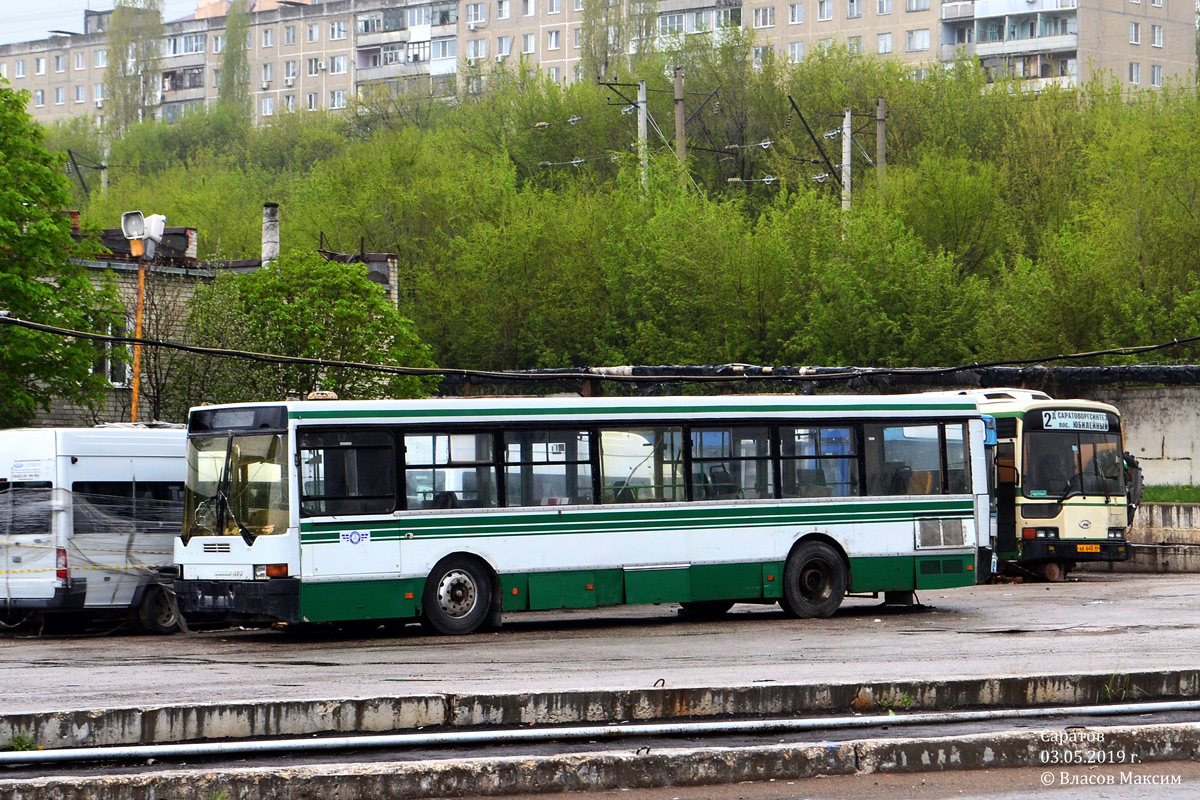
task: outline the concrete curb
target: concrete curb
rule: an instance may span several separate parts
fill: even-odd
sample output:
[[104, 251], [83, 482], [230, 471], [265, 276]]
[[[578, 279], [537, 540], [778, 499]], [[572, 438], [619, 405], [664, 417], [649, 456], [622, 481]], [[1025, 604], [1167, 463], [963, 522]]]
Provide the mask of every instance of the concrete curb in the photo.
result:
[[875, 739], [834, 743], [783, 744], [757, 747], [676, 748], [664, 750], [458, 760], [326, 765], [293, 769], [263, 768], [171, 770], [150, 776], [104, 776], [72, 780], [45, 778], [26, 781], [0, 780], [0, 794], [16, 800], [45, 797], [61, 800], [146, 800], [168, 796], [176, 800], [208, 800], [220, 796], [249, 800], [300, 797], [310, 800], [357, 800], [433, 798], [717, 784], [776, 779], [799, 780], [815, 776], [1032, 767], [1055, 771], [1067, 763], [1153, 763], [1194, 759], [1200, 754], [1200, 722], [1158, 725], [1009, 732], [931, 738]]
[[373, 698], [120, 708], [0, 716], [0, 744], [18, 736], [29, 737], [43, 748], [156, 744], [204, 740], [332, 734], [403, 732], [419, 729], [464, 729], [477, 727], [691, 720], [717, 718], [792, 716], [895, 710], [926, 711], [997, 707], [1018, 708], [1200, 698], [1200, 669], [1155, 672], [1078, 674], [937, 681], [608, 690], [490, 695], [429, 694]]

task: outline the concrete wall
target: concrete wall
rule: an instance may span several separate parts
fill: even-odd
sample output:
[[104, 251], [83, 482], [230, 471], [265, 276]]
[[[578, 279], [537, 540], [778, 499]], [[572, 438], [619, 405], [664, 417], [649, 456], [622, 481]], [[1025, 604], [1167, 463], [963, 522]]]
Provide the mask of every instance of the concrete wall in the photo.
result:
[[1143, 470], [1146, 485], [1192, 485], [1200, 483], [1200, 387], [1175, 386], [1152, 388], [1096, 388], [1080, 395], [1091, 399], [1111, 403], [1121, 410], [1124, 419], [1126, 449], [1137, 458]]

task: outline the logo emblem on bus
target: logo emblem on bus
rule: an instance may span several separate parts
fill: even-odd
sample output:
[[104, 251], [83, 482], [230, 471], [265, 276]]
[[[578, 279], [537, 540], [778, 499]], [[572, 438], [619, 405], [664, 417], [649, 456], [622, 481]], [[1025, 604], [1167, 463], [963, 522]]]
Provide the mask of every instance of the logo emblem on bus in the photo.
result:
[[1091, 520], [1083, 520], [1079, 522], [1079, 527], [1083, 529], [1087, 529], [1091, 527]]
[[355, 545], [362, 543], [369, 543], [370, 539], [370, 531], [352, 531], [341, 533], [341, 541]]

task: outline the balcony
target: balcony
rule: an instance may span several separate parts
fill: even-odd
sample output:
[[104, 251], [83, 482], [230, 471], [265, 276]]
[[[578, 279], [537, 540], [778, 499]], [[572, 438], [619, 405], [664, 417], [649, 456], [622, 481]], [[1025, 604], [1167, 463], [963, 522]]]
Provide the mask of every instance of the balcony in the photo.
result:
[[374, 32], [367, 34], [358, 34], [355, 43], [358, 48], [368, 48], [372, 46], [379, 46], [385, 44], [408, 41], [408, 29], [398, 29], [396, 30], [381, 32]]
[[430, 61], [419, 61], [415, 62], [400, 62], [373, 67], [361, 68], [357, 70], [356, 79], [359, 83], [365, 83], [430, 74]]
[[946, 21], [950, 20], [969, 19], [973, 18], [975, 14], [975, 4], [972, 0], [971, 2], [953, 2], [943, 3], [942, 8], [942, 19]]
[[976, 45], [973, 43], [955, 44], [945, 44], [941, 46], [941, 60], [944, 62], [954, 62], [958, 56], [960, 49], [964, 52], [966, 56], [971, 57], [976, 55]]
[[979, 42], [975, 45], [975, 53], [980, 57], [1003, 55], [1026, 55], [1030, 54], [1074, 51], [1078, 49], [1078, 34], [1066, 34], [1064, 35], [1036, 37], [1021, 39], [1013, 39], [1005, 41]]
[[980, 19], [995, 17], [1028, 15], [1033, 13], [1060, 11], [1078, 8], [1078, 0], [975, 0], [974, 17]]

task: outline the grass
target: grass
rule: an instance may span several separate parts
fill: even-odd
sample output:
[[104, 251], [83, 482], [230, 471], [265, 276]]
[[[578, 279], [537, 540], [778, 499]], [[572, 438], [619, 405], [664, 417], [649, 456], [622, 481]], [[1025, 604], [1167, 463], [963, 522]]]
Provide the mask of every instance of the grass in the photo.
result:
[[1200, 486], [1186, 485], [1147, 485], [1144, 490], [1142, 502], [1147, 503], [1151, 502], [1160, 503], [1191, 503], [1200, 504]]

